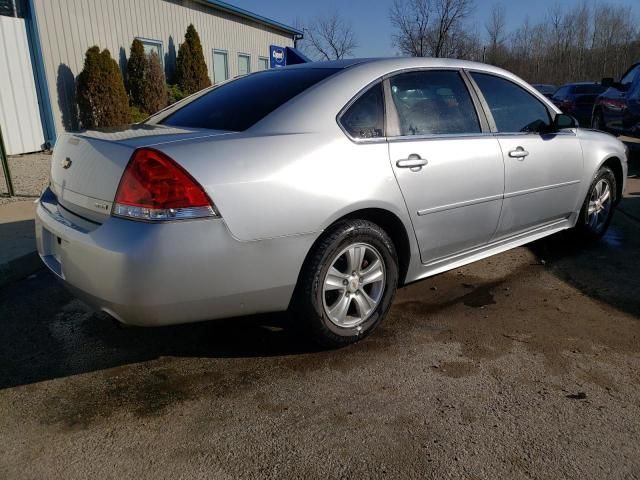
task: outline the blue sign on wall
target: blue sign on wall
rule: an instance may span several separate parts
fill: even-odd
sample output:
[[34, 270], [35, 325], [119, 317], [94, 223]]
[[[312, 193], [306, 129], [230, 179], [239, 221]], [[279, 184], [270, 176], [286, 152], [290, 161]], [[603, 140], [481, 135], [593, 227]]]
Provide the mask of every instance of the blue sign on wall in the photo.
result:
[[270, 45], [270, 68], [282, 67], [286, 66], [286, 48], [274, 45]]

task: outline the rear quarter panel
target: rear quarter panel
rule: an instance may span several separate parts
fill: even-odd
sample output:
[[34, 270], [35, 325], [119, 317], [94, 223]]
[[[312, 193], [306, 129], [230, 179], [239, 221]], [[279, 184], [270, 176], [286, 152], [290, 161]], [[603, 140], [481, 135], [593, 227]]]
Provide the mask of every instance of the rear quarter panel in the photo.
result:
[[169, 144], [161, 146], [162, 150], [183, 165], [204, 187], [220, 212], [233, 236], [242, 241], [258, 240], [283, 236], [320, 232], [341, 216], [362, 208], [382, 208], [390, 211], [400, 218], [411, 233], [410, 223], [403, 199], [389, 163], [387, 146], [386, 142], [357, 144], [348, 139], [335, 123], [334, 132], [251, 135], [242, 135], [229, 139], [192, 141], [189, 145]]

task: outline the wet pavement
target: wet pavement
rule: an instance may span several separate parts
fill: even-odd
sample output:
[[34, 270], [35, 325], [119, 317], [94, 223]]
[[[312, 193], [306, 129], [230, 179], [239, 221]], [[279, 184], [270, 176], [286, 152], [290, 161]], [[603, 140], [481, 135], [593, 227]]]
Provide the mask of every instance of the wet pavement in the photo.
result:
[[523, 478], [640, 479], [640, 180], [635, 178], [604, 242], [591, 247], [577, 247], [568, 235], [555, 236], [400, 289], [386, 323], [365, 342], [337, 351], [320, 351], [285, 328], [285, 316], [277, 314], [157, 329], [120, 328], [74, 299], [46, 271], [0, 291], [0, 478], [463, 478], [468, 479]]

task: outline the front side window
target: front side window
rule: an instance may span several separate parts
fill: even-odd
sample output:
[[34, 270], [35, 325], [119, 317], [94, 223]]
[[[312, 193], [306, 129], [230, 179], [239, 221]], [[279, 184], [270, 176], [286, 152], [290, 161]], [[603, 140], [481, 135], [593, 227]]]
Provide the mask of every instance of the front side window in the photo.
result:
[[360, 139], [384, 137], [384, 97], [381, 83], [378, 83], [358, 98], [343, 114], [340, 119], [340, 123], [344, 128], [352, 137]]
[[459, 134], [467, 134], [480, 133], [481, 129], [477, 114], [470, 95], [463, 80], [457, 71], [420, 71], [398, 74], [390, 79], [391, 96], [397, 113], [399, 132], [400, 136]]
[[229, 78], [228, 61], [228, 56], [226, 51], [214, 50], [213, 55], [214, 73], [213, 77], [214, 83], [219, 83], [228, 79]]
[[245, 54], [239, 54], [238, 57], [238, 75], [246, 75], [250, 73], [251, 72], [250, 65], [250, 56]]
[[519, 86], [508, 80], [489, 74], [473, 72], [471, 74], [485, 98], [494, 119], [498, 132], [514, 133], [521, 132], [538, 132], [544, 127], [550, 125], [550, 118], [548, 110], [540, 100]]
[[272, 69], [239, 78], [216, 87], [190, 101], [165, 117], [157, 120], [151, 119], [165, 125], [190, 128], [198, 128], [235, 131], [244, 131], [299, 94], [326, 78], [336, 73], [339, 69], [323, 68], [303, 68], [299, 69]]

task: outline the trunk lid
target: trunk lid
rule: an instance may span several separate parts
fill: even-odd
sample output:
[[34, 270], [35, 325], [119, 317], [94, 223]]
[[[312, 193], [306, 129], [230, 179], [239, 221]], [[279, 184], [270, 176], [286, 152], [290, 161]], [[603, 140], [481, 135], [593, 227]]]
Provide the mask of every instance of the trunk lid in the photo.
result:
[[121, 177], [135, 149], [168, 143], [230, 134], [230, 132], [196, 129], [189, 129], [142, 124], [123, 129], [115, 129], [83, 132], [74, 134], [64, 134], [59, 137], [53, 152], [51, 167], [51, 188], [64, 208], [95, 222], [102, 223], [110, 214], [112, 206]]

